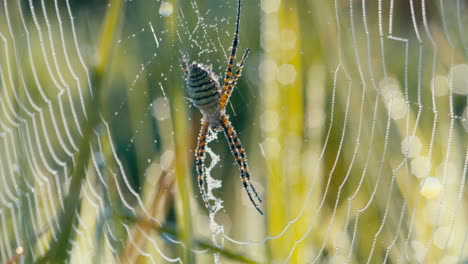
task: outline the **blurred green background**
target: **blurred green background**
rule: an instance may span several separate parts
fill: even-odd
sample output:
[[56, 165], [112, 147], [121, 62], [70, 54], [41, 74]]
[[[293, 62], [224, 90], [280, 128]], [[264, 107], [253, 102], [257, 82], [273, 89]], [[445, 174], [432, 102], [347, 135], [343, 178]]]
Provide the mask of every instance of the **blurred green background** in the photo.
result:
[[244, 70], [226, 110], [246, 150], [253, 181], [263, 200], [261, 207], [265, 215], [258, 214], [242, 188], [238, 169], [222, 134], [210, 142], [206, 166], [214, 165], [207, 176], [223, 183], [212, 192], [224, 208], [210, 216], [202, 201], [197, 186], [193, 156], [202, 116], [186, 97], [186, 85], [181, 69], [182, 56], [211, 66], [219, 76], [224, 76], [235, 23], [237, 0], [142, 1], [0, 0], [0, 170], [0, 263], [382, 263], [463, 263], [468, 261], [466, 180], [468, 159], [467, 123], [468, 65], [467, 4], [463, 1], [352, 1], [282, 0], [242, 1], [239, 53], [251, 48]]

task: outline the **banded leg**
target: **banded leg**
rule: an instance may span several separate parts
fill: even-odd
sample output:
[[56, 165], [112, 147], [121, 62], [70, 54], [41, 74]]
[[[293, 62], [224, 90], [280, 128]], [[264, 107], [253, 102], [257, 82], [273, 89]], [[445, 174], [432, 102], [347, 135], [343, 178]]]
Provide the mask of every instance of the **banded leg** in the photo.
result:
[[212, 209], [208, 202], [208, 199], [205, 191], [204, 184], [204, 166], [205, 154], [206, 140], [209, 126], [207, 121], [203, 119], [196, 150], [196, 167], [198, 178], [197, 178], [200, 191], [203, 200], [205, 204], [209, 211], [212, 211]]
[[237, 151], [238, 152], [242, 162], [242, 166], [244, 170], [245, 175], [249, 185], [254, 193], [257, 200], [261, 203], [262, 201], [256, 190], [251, 182], [251, 179], [247, 161], [247, 157], [244, 149], [241, 144], [240, 140], [235, 133], [235, 132], [231, 125], [229, 120], [228, 119], [224, 114], [223, 118], [226, 120], [224, 121], [227, 125], [229, 129], [230, 127], [233, 132], [233, 136], [232, 139]]
[[263, 202], [260, 198], [251, 181], [249, 170], [248, 171], [247, 158], [245, 152], [241, 144], [240, 140], [237, 136], [228, 119], [226, 115], [222, 115], [221, 120], [221, 125], [223, 128], [232, 153], [239, 167], [243, 187], [247, 193], [249, 198], [251, 202], [260, 214], [263, 215], [263, 213], [257, 204], [254, 200], [250, 190], [251, 188], [256, 198], [259, 202]]
[[184, 56], [183, 57], [181, 60], [181, 68], [184, 73], [184, 79], [187, 79], [189, 73], [188, 68], [188, 58]]
[[237, 48], [239, 41], [239, 28], [240, 18], [241, 4], [241, 0], [238, 0], [237, 15], [234, 37], [231, 48], [231, 52], [230, 56], [228, 60], [228, 66], [225, 73], [224, 84], [222, 91], [227, 90], [230, 81], [231, 81], [233, 65], [236, 54]]
[[249, 53], [249, 49], [246, 49], [241, 61], [238, 65], [238, 67], [235, 73], [226, 90], [223, 90], [223, 92], [220, 101], [220, 109], [224, 109], [230, 97], [239, 77], [240, 77], [243, 69], [244, 64]]

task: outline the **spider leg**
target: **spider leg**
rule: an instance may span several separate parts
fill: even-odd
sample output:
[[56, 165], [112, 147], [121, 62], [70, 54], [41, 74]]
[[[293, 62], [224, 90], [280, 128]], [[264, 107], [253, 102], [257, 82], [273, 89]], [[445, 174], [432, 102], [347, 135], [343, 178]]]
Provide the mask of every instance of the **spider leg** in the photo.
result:
[[237, 48], [239, 41], [239, 28], [240, 18], [241, 4], [241, 0], [238, 0], [237, 15], [235, 30], [234, 37], [231, 47], [231, 52], [230, 56], [228, 60], [228, 66], [225, 73], [224, 81], [224, 85], [222, 90], [223, 92], [222, 91], [223, 95], [226, 92], [224, 91], [228, 89], [229, 82], [231, 81], [233, 65], [236, 54]]
[[201, 128], [198, 140], [196, 151], [196, 167], [198, 178], [198, 184], [202, 198], [208, 210], [212, 212], [212, 209], [208, 202], [208, 201], [204, 186], [204, 166], [205, 154], [206, 140], [209, 126], [207, 121], [203, 119]]
[[238, 65], [238, 67], [232, 79], [229, 83], [227, 89], [223, 90], [223, 93], [220, 100], [220, 109], [224, 109], [229, 99], [236, 84], [238, 79], [241, 75], [243, 68], [245, 62], [249, 53], [249, 49], [246, 49], [241, 61]]
[[184, 73], [184, 79], [187, 79], [188, 73], [189, 75], [188, 68], [188, 58], [185, 56], [183, 56], [181, 60], [181, 68]]
[[[263, 215], [263, 213], [253, 198], [254, 195], [258, 201], [263, 202], [260, 198], [251, 181], [249, 170], [248, 171], [247, 158], [245, 152], [241, 144], [240, 140], [237, 136], [228, 119], [227, 115], [221, 115], [221, 126], [223, 127], [225, 135], [229, 144], [232, 153], [235, 158], [236, 162], [239, 166], [243, 187], [247, 193], [249, 198], [251, 202], [260, 214]], [[251, 188], [254, 194], [252, 194], [250, 190]]]

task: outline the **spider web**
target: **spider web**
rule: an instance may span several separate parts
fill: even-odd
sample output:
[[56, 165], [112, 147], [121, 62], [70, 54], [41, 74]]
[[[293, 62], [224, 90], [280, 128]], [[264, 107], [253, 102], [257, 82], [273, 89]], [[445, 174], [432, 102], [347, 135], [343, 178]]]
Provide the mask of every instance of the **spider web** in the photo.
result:
[[209, 194], [219, 210], [208, 214], [197, 189], [193, 155], [202, 116], [183, 97], [184, 86], [180, 63], [182, 56], [211, 66], [223, 77], [234, 27], [237, 1], [111, 1], [97, 4], [91, 1], [52, 0], [0, 0], [0, 170], [0, 263], [31, 263], [51, 261], [81, 263], [164, 263], [169, 262], [232, 263], [369, 263], [382, 262], [459, 263], [468, 261], [467, 197], [465, 185], [468, 166], [468, 92], [467, 33], [468, 5], [463, 1], [395, 1], [319, 1], [243, 0], [242, 5], [239, 54], [248, 47], [251, 51], [243, 74], [227, 108], [233, 124], [247, 152], [254, 182], [264, 202], [261, 206], [266, 216], [259, 216], [241, 187], [238, 170], [225, 139], [211, 132], [207, 151], [206, 172]]

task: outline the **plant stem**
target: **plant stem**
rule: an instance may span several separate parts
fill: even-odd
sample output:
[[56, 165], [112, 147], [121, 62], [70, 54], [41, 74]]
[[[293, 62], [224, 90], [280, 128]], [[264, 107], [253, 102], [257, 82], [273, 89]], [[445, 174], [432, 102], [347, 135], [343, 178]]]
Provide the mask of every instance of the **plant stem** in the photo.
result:
[[61, 228], [57, 240], [52, 241], [50, 248], [42, 258], [38, 259], [36, 263], [68, 263], [68, 258], [72, 255], [67, 252], [71, 249], [73, 240], [76, 232], [73, 227], [76, 223], [77, 219], [76, 217], [80, 210], [81, 202], [80, 196], [82, 184], [86, 174], [86, 169], [89, 162], [90, 152], [90, 142], [93, 136], [93, 132], [95, 128], [100, 122], [100, 108], [99, 106], [105, 72], [109, 64], [109, 59], [112, 49], [112, 45], [117, 26], [116, 26], [122, 10], [122, 0], [111, 0], [110, 7], [106, 15], [103, 25], [98, 55], [96, 59], [96, 63], [92, 71], [92, 84], [94, 91], [87, 104], [86, 111], [89, 115], [83, 132], [83, 136], [80, 141], [75, 164], [73, 169], [70, 190], [64, 201], [65, 209], [60, 212], [58, 219]]

